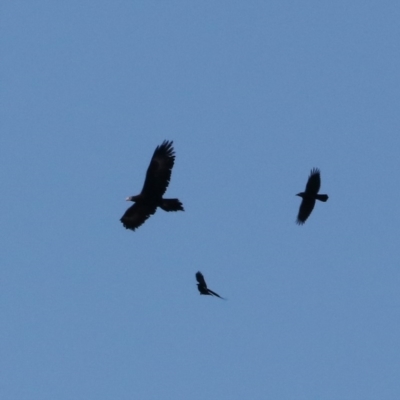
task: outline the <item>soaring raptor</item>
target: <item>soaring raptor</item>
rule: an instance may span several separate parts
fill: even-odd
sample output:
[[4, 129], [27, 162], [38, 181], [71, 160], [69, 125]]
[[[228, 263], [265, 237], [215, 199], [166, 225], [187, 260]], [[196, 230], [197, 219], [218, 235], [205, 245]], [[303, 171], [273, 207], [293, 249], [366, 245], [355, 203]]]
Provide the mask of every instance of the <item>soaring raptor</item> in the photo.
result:
[[172, 199], [162, 198], [170, 181], [172, 169], [174, 164], [175, 156], [174, 150], [172, 144], [174, 142], [165, 140], [161, 145], [156, 147], [149, 166], [147, 170], [145, 181], [141, 193], [135, 196], [130, 196], [125, 200], [135, 202], [132, 206], [128, 208], [120, 220], [125, 228], [133, 230], [133, 231], [143, 224], [148, 218], [156, 212], [157, 206], [166, 211], [184, 211], [182, 203], [176, 198]]

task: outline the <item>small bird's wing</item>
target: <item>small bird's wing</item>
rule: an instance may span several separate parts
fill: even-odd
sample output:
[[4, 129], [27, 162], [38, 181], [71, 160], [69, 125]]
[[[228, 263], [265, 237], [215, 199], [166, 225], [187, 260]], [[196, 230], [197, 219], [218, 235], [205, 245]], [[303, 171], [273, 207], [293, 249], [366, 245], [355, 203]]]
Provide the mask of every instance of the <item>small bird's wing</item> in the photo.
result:
[[310, 173], [306, 187], [305, 192], [308, 194], [312, 194], [316, 195], [318, 192], [320, 188], [321, 183], [320, 174], [320, 170], [317, 168], [313, 168]]
[[196, 274], [196, 279], [199, 284], [206, 289], [207, 289], [207, 285], [204, 278], [203, 274], [199, 271]]
[[164, 194], [170, 181], [172, 170], [174, 164], [175, 156], [174, 150], [172, 144], [174, 142], [165, 140], [161, 145], [156, 147], [147, 171], [142, 193], [146, 198], [161, 198]]
[[219, 295], [215, 292], [209, 289], [208, 288], [208, 292], [215, 296], [225, 300], [224, 298]]
[[304, 224], [307, 219], [311, 213], [314, 207], [315, 203], [315, 199], [304, 198], [301, 203], [298, 214], [296, 223], [300, 225]]
[[133, 231], [144, 223], [151, 215], [155, 213], [157, 207], [145, 205], [140, 203], [136, 203], [129, 207], [126, 211], [120, 220], [125, 228], [133, 230]]

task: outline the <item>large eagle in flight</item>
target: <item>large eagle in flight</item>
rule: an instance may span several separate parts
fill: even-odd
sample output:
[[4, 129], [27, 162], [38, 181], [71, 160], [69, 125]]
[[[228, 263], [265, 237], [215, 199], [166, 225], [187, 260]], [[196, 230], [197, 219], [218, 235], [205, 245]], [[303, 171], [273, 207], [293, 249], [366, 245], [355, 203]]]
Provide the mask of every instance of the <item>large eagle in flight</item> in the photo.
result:
[[317, 200], [324, 202], [328, 201], [328, 195], [324, 194], [318, 194], [321, 185], [320, 170], [316, 168], [312, 168], [311, 172], [307, 182], [305, 191], [301, 192], [296, 195], [302, 198], [302, 201], [299, 210], [296, 223], [300, 225], [304, 224], [307, 219], [310, 215], [314, 207]]
[[135, 196], [130, 196], [125, 200], [135, 202], [132, 206], [128, 208], [120, 220], [125, 228], [133, 231], [143, 224], [148, 218], [156, 212], [157, 207], [161, 208], [165, 211], [184, 211], [182, 203], [177, 199], [167, 199], [163, 197], [170, 181], [172, 169], [174, 164], [175, 156], [174, 150], [172, 144], [174, 142], [165, 140], [161, 145], [156, 147], [147, 171], [144, 185], [140, 194]]

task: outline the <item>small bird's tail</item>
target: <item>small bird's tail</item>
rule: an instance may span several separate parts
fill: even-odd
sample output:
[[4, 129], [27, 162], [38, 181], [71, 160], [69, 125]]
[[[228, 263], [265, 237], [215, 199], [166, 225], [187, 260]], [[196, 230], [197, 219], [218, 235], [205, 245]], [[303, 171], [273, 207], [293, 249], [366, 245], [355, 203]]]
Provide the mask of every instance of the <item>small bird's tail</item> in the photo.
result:
[[317, 200], [324, 202], [326, 202], [328, 199], [329, 198], [328, 195], [324, 194], [317, 194], [316, 197]]
[[162, 199], [162, 202], [160, 206], [163, 210], [168, 212], [173, 211], [184, 211], [184, 209], [182, 203], [177, 199]]
[[220, 298], [221, 299], [226, 300], [226, 299], [220, 296], [220, 295], [213, 291], [209, 289], [207, 289], [209, 293], [207, 294], [210, 294]]

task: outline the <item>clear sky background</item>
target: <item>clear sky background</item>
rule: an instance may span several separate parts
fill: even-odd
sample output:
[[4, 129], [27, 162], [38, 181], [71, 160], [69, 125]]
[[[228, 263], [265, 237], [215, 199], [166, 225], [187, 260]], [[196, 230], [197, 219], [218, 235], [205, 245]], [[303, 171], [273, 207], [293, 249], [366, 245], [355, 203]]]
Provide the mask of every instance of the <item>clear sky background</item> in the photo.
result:
[[[1, 228], [0, 277], [0, 398], [5, 400], [202, 399], [361, 399], [400, 399], [400, 255], [399, 251], [400, 157], [400, 3], [396, 1], [57, 1], [12, 1], [1, 2], [0, 224]], [[153, 150], [165, 139], [173, 140], [177, 158], [167, 196], [181, 199], [185, 213], [158, 212], [135, 232], [125, 230], [118, 220], [130, 204], [124, 198], [140, 192]], [[321, 168], [322, 192], [330, 196], [327, 203], [318, 203], [304, 227], [295, 225], [302, 190], [312, 167]], [[198, 295], [194, 273], [201, 270], [211, 288], [229, 300]]]

